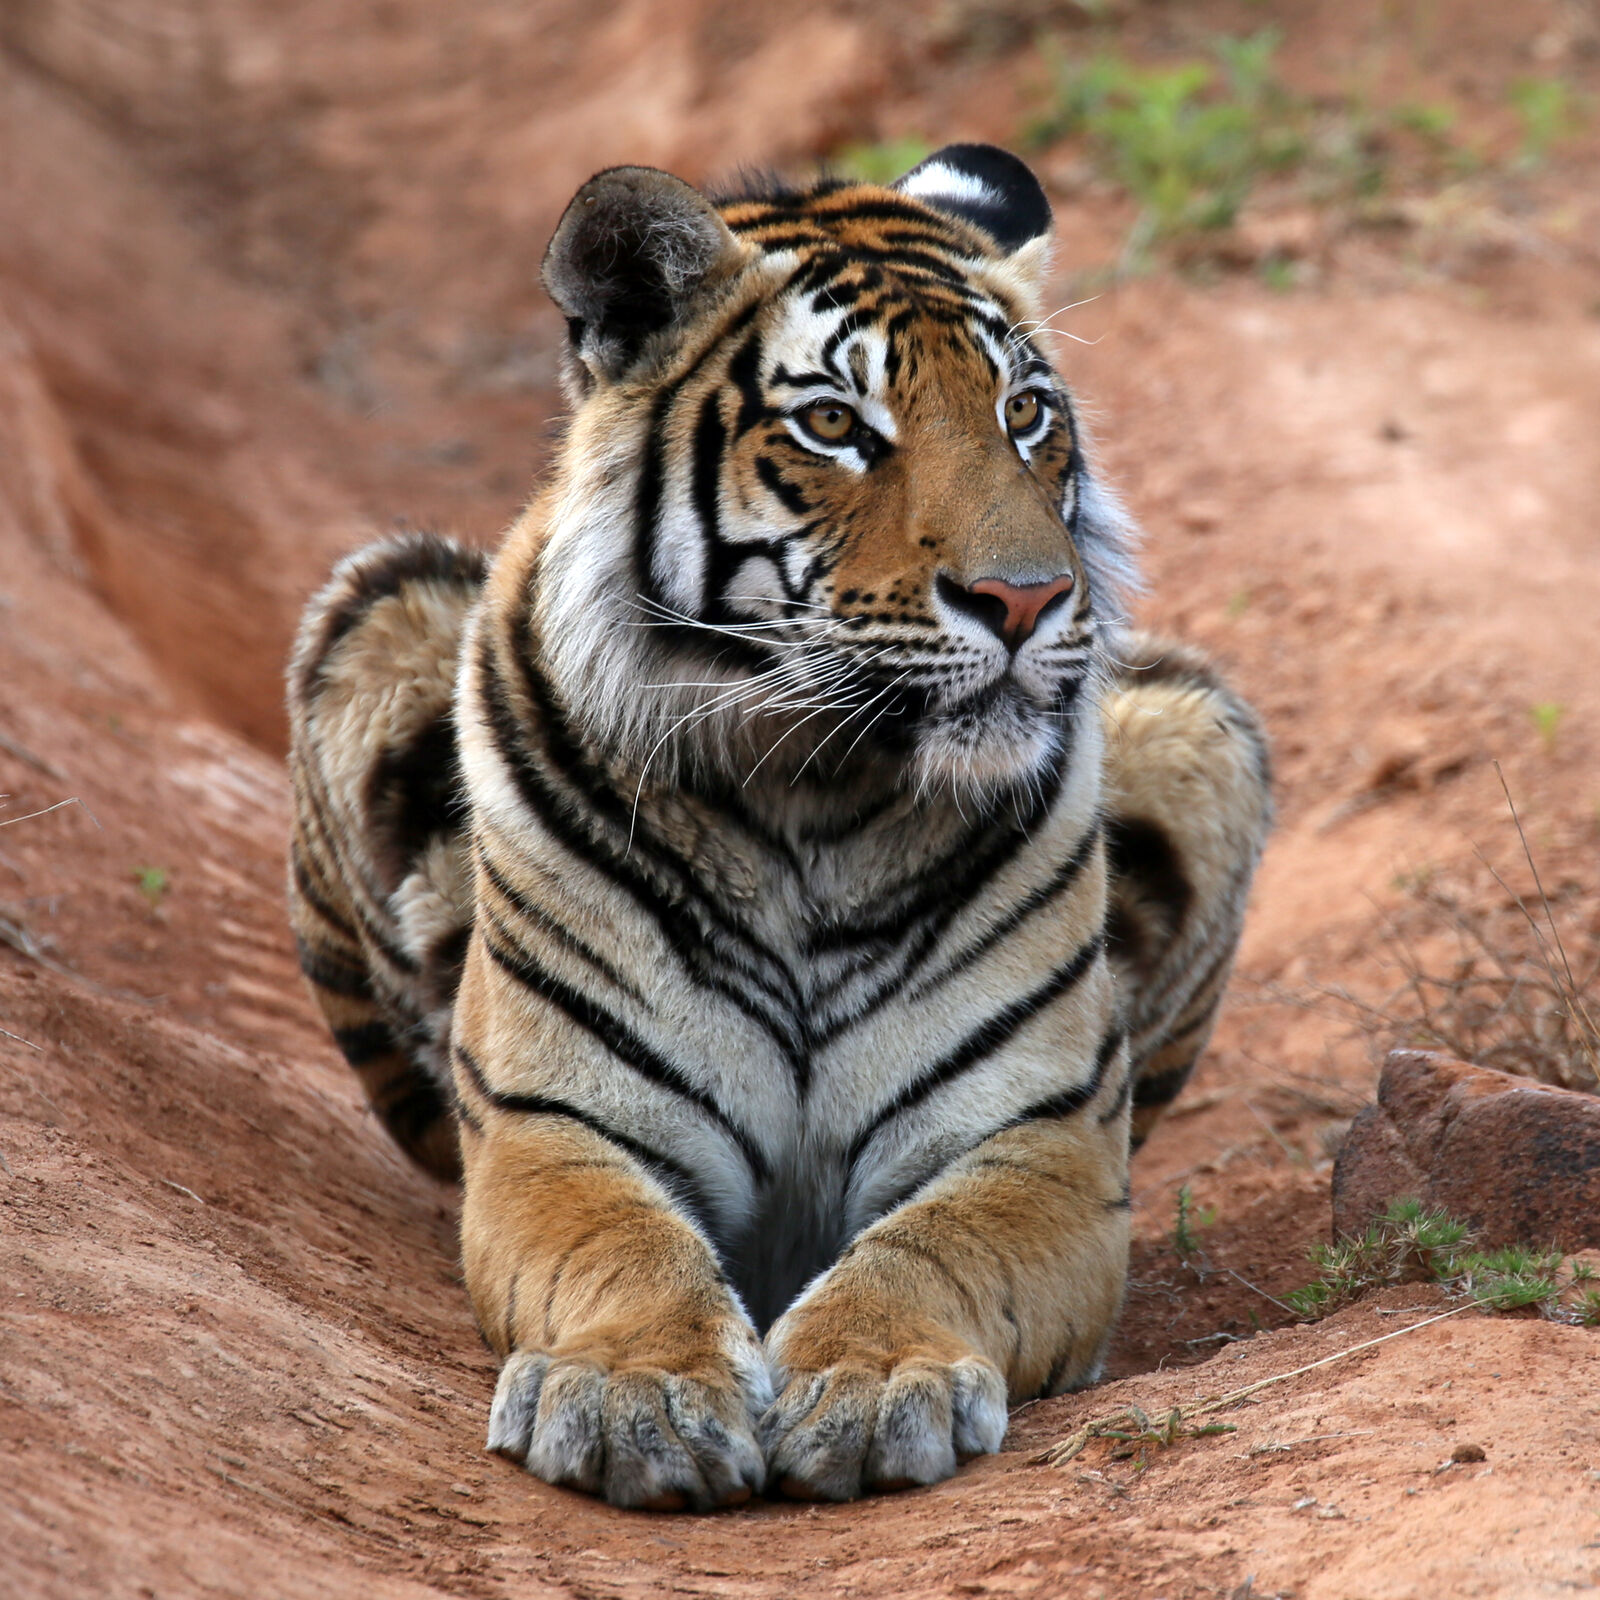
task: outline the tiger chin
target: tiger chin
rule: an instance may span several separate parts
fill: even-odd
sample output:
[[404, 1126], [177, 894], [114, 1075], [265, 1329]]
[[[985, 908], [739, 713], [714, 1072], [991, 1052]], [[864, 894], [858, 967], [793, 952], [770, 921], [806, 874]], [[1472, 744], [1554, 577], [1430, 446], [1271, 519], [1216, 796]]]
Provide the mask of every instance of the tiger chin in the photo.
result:
[[1037, 339], [1053, 218], [1039, 183], [1005, 151], [957, 144], [885, 187], [828, 180], [713, 200], [664, 172], [617, 167], [582, 186], [544, 256], [543, 282], [567, 320], [570, 425], [550, 479], [490, 558], [430, 536], [390, 539], [348, 558], [308, 609], [288, 673], [295, 811], [289, 901], [304, 975], [379, 1118], [419, 1166], [462, 1185], [465, 1276], [480, 1329], [501, 1360], [487, 1444], [543, 1479], [635, 1507], [711, 1509], [765, 1492], [835, 1500], [939, 1480], [1002, 1443], [1009, 1405], [1095, 1380], [1123, 1297], [1129, 1229], [1128, 1153], [1179, 1090], [1210, 1035], [1270, 814], [1267, 752], [1255, 715], [1195, 653], [1125, 626], [1133, 530], [1095, 471], [1081, 416]]

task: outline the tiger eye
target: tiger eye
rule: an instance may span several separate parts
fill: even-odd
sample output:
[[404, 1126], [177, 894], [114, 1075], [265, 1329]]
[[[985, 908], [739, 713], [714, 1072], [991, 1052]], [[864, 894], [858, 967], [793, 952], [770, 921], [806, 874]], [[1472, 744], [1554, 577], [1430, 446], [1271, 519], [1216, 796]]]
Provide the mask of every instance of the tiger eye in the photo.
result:
[[846, 438], [857, 425], [856, 415], [850, 407], [835, 402], [824, 402], [811, 407], [803, 413], [801, 419], [805, 427], [820, 439], [829, 442], [839, 442]]
[[1037, 393], [1025, 392], [1013, 396], [1006, 402], [1005, 415], [1008, 428], [1014, 435], [1028, 431], [1037, 421], [1041, 410], [1041, 404]]

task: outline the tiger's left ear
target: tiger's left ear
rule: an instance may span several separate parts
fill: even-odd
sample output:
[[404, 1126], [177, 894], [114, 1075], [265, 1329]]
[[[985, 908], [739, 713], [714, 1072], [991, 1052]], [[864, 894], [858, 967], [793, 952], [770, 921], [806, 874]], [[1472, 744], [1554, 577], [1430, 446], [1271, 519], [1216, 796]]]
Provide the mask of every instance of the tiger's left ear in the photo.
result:
[[544, 256], [542, 275], [547, 291], [566, 316], [573, 353], [592, 379], [619, 380], [698, 304], [702, 295], [738, 268], [744, 254], [711, 202], [686, 182], [653, 168], [626, 166], [604, 170], [586, 182], [566, 208]]
[[1014, 264], [1023, 278], [1037, 284], [1047, 267], [1053, 231], [1053, 212], [1041, 184], [1026, 164], [1005, 149], [985, 144], [953, 144], [940, 149], [898, 180], [892, 187], [909, 197], [982, 230]]

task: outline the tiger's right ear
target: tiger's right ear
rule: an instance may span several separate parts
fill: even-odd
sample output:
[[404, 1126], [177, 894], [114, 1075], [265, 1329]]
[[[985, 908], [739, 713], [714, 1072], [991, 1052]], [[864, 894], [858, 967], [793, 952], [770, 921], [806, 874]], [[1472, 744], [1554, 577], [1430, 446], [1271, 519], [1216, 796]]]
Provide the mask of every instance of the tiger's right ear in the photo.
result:
[[542, 270], [545, 287], [567, 318], [574, 354], [595, 379], [615, 381], [637, 360], [651, 336], [670, 326], [702, 291], [722, 280], [742, 262], [743, 251], [711, 203], [688, 183], [656, 169], [633, 166], [604, 170], [582, 186], [565, 211], [545, 253]]

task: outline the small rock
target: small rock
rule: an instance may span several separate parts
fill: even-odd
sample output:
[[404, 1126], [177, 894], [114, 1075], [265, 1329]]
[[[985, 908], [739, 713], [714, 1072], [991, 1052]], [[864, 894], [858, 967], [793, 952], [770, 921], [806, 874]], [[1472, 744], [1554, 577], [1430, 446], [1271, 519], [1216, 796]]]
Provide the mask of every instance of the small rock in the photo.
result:
[[1180, 508], [1177, 514], [1179, 523], [1189, 531], [1200, 533], [1210, 532], [1219, 526], [1224, 519], [1224, 508], [1215, 502], [1195, 499]]
[[1358, 1235], [1396, 1199], [1414, 1197], [1469, 1224], [1487, 1247], [1532, 1243], [1571, 1251], [1600, 1246], [1600, 1098], [1475, 1066], [1432, 1052], [1396, 1051], [1389, 1055], [1379, 1081], [1377, 1103], [1356, 1116], [1339, 1152], [1333, 1176], [1333, 1220], [1335, 1237]]
[[1486, 1460], [1486, 1451], [1482, 1446], [1474, 1443], [1463, 1443], [1456, 1446], [1452, 1451], [1450, 1457], [1451, 1463], [1460, 1464], [1482, 1462]]
[[453, 1493], [466, 1498], [471, 1498], [474, 1493], [472, 1487], [464, 1483], [453, 1483], [450, 1487]]

